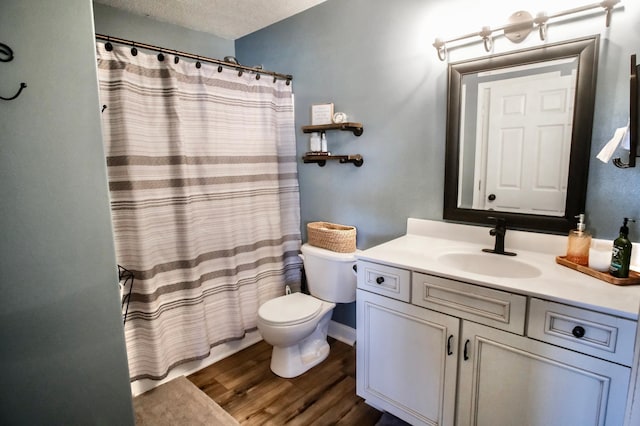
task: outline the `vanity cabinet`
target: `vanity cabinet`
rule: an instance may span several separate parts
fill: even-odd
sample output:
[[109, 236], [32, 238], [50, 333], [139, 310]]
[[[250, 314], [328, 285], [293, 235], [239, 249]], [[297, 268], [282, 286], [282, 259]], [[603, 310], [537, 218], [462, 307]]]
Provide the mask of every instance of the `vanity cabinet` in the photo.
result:
[[357, 393], [373, 406], [389, 412], [415, 425], [450, 425], [454, 422], [458, 342], [460, 319], [362, 290], [357, 290]]
[[357, 321], [357, 393], [373, 406], [385, 410], [414, 425], [470, 425], [489, 426], [526, 425], [530, 426], [569, 425], [622, 425], [630, 376], [636, 322], [524, 295], [358, 259]]
[[460, 340], [463, 354], [459, 367], [459, 386], [456, 425], [489, 425], [493, 426], [520, 425], [542, 426], [555, 425], [623, 425], [627, 391], [630, 375], [630, 368], [527, 338], [468, 321], [462, 323], [462, 336]]

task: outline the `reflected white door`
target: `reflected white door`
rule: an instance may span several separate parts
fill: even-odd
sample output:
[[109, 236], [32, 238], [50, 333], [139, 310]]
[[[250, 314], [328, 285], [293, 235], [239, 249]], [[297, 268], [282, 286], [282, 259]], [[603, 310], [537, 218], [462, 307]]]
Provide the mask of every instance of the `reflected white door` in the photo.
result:
[[479, 104], [485, 105], [486, 119], [482, 121], [487, 128], [479, 133], [486, 154], [485, 183], [477, 186], [485, 189], [479, 193], [484, 202], [484, 209], [511, 212], [563, 216], [565, 211], [568, 168], [571, 140], [575, 75], [559, 76], [555, 73], [551, 73], [491, 83], [481, 85]]

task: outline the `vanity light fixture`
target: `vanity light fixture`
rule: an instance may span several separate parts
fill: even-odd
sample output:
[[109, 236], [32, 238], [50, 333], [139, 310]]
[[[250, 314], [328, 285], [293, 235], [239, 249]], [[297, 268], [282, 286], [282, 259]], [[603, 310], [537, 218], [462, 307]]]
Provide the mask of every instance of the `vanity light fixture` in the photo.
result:
[[480, 37], [483, 41], [484, 47], [487, 52], [491, 51], [493, 47], [493, 42], [492, 33], [502, 31], [505, 37], [514, 43], [519, 43], [525, 39], [531, 32], [534, 28], [534, 26], [538, 28], [540, 39], [544, 41], [547, 35], [547, 27], [549, 20], [560, 17], [574, 14], [601, 7], [606, 11], [606, 27], [609, 27], [611, 22], [611, 12], [621, 0], [603, 0], [603, 1], [563, 11], [550, 15], [543, 12], [538, 13], [535, 18], [529, 12], [523, 11], [519, 11], [512, 14], [509, 18], [507, 24], [493, 29], [487, 26], [482, 27], [481, 31], [468, 34], [447, 40], [436, 38], [433, 44], [441, 61], [445, 61], [448, 56], [448, 44], [473, 37]]

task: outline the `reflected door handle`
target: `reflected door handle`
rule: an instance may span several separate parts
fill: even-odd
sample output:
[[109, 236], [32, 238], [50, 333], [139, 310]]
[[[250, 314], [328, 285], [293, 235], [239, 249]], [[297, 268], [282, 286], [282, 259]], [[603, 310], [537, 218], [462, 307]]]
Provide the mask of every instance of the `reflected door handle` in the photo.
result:
[[496, 199], [496, 195], [495, 194], [491, 194], [487, 197], [489, 201], [494, 201]]

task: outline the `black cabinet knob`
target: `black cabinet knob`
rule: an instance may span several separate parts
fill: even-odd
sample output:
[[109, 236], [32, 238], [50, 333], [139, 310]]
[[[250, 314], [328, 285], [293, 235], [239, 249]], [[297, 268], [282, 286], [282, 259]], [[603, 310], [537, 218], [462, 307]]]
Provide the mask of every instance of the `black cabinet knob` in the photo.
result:
[[488, 200], [490, 201], [494, 201], [496, 199], [496, 195], [495, 194], [491, 194], [488, 196]]
[[577, 326], [573, 328], [572, 333], [576, 338], [582, 338], [585, 334], [585, 329], [581, 326]]
[[384, 278], [385, 277], [380, 276], [376, 278], [376, 282], [377, 284], [381, 284], [385, 281]]

